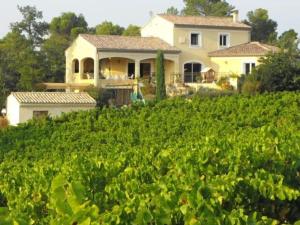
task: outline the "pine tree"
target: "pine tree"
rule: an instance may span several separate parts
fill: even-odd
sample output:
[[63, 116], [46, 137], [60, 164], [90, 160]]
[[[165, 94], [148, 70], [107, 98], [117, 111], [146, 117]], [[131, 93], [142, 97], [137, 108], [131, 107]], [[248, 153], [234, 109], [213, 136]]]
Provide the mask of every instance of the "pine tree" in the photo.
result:
[[158, 51], [157, 53], [156, 64], [156, 99], [158, 100], [162, 100], [166, 98], [166, 94], [165, 77], [164, 60], [164, 55], [162, 51]]

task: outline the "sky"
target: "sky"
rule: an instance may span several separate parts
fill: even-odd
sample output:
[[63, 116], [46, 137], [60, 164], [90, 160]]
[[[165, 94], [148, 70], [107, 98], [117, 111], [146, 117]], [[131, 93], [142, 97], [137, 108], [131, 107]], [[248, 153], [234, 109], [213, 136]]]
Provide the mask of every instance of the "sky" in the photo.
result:
[[[149, 20], [151, 12], [156, 13], [160, 13], [165, 12], [168, 7], [173, 6], [177, 7], [179, 9], [183, 9], [183, 0], [98, 0], [17, 0], [5, 0], [5, 3], [1, 3], [0, 26], [0, 39], [9, 31], [9, 24], [20, 20], [21, 16], [17, 9], [17, 5], [25, 6], [26, 5], [36, 6], [38, 10], [43, 11], [44, 19], [48, 22], [50, 22], [52, 18], [58, 16], [63, 12], [74, 12], [78, 14], [81, 13], [83, 14], [90, 27], [107, 20], [125, 27], [130, 24], [133, 24], [142, 26]], [[279, 34], [287, 30], [293, 28], [300, 34], [300, 15], [299, 11], [300, 7], [300, 0], [228, 0], [227, 2], [235, 6], [240, 12], [241, 19], [245, 19], [248, 11], [257, 9], [258, 8], [266, 8], [269, 12], [270, 18], [278, 22], [278, 28]]]

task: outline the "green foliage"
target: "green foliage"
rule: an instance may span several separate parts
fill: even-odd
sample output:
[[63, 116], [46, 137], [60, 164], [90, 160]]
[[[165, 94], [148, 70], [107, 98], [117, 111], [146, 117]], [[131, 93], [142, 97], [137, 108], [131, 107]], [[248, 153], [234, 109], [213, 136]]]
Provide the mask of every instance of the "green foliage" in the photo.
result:
[[222, 225], [251, 224], [292, 224], [300, 219], [299, 211], [300, 195], [299, 191], [300, 151], [299, 141], [300, 135], [299, 101], [300, 93], [287, 92], [252, 96], [252, 97], [236, 95], [228, 97], [181, 99], [172, 99], [149, 105], [141, 106], [135, 105], [131, 108], [94, 110], [89, 112], [72, 113], [53, 120], [49, 119], [37, 121], [0, 131], [0, 223], [32, 225], [107, 224], [218, 224]]
[[26, 37], [34, 47], [37, 47], [41, 45], [44, 39], [44, 36], [47, 34], [48, 30], [48, 23], [47, 23], [43, 21], [42, 22], [43, 16], [42, 12], [37, 10], [36, 7], [32, 6], [18, 6], [18, 10], [22, 15], [23, 19], [19, 22], [12, 23], [11, 26], [12, 30], [20, 33], [25, 35]]
[[173, 6], [169, 7], [166, 11], [166, 14], [173, 15], [179, 15], [180, 13], [178, 9]]
[[295, 55], [299, 55], [299, 49], [298, 47], [300, 43], [298, 37], [298, 33], [294, 31], [296, 30], [290, 29], [290, 30], [283, 32], [281, 36], [279, 37], [278, 42], [277, 44], [280, 48], [285, 50], [291, 54]]
[[294, 56], [287, 53], [280, 52], [280, 53], [269, 54], [267, 57], [261, 59], [260, 64], [253, 72], [254, 79], [260, 82], [260, 91], [284, 91], [286, 90], [291, 91], [300, 89], [300, 69], [298, 60]]
[[123, 31], [124, 33], [124, 28], [114, 24], [113, 23], [108, 21], [104, 21], [104, 22], [96, 26], [96, 34], [99, 35], [122, 35]]
[[64, 36], [71, 37], [72, 39], [76, 38], [76, 35], [80, 33], [86, 33], [88, 28], [88, 25], [83, 15], [81, 14], [77, 16], [75, 13], [71, 12], [66, 12], [68, 13], [62, 13], [62, 15], [58, 17], [53, 18], [50, 24], [50, 28], [49, 29], [51, 34], [63, 35]]
[[248, 19], [249, 20], [243, 21], [248, 24], [252, 27], [251, 36], [251, 40], [254, 41], [258, 41], [266, 43], [272, 43], [276, 42], [277, 38], [277, 31], [276, 33], [277, 27], [277, 22], [269, 18], [268, 11], [265, 9], [259, 8], [254, 11], [250, 11], [247, 15]]
[[185, 6], [182, 12], [185, 15], [190, 15], [195, 16], [199, 15], [212, 16], [229, 16], [234, 9], [234, 7], [227, 2], [226, 1], [218, 0], [184, 0]]
[[47, 65], [46, 76], [46, 80], [49, 82], [64, 82], [65, 72], [65, 51], [69, 46], [69, 42], [68, 38], [62, 35], [54, 34], [52, 34], [44, 43], [42, 47], [42, 52], [44, 60], [44, 64]]
[[157, 54], [156, 61], [155, 66], [156, 64], [156, 99], [158, 100], [162, 100], [166, 98], [166, 94], [165, 77], [164, 59], [164, 55], [162, 51], [158, 51]]
[[42, 58], [40, 54], [34, 50], [30, 40], [28, 40], [22, 35], [18, 32], [11, 32], [4, 37], [0, 43], [0, 54], [2, 59], [0, 64], [1, 70], [4, 75], [4, 81], [8, 90], [10, 91], [18, 89], [23, 90], [35, 90], [35, 84], [43, 79], [44, 73], [44, 69], [43, 64], [40, 63]]
[[245, 79], [243, 83], [241, 88], [241, 92], [244, 94], [256, 94], [260, 93], [261, 89], [261, 82], [258, 80], [256, 75], [252, 74], [245, 76]]
[[130, 25], [123, 31], [122, 35], [127, 36], [141, 36], [141, 33], [140, 29], [142, 29], [138, 26], [134, 25]]

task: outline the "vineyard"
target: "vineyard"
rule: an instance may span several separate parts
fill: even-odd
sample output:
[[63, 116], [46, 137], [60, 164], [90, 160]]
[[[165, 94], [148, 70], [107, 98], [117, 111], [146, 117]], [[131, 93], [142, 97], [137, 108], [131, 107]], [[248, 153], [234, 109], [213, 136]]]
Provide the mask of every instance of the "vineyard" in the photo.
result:
[[226, 225], [253, 225], [300, 224], [300, 93], [287, 92], [254, 96], [198, 97], [191, 99], [173, 99], [141, 106], [137, 105], [120, 109], [99, 109], [91, 111], [68, 114], [54, 120], [33, 121], [15, 128], [0, 130], [0, 225], [85, 225], [118, 224]]

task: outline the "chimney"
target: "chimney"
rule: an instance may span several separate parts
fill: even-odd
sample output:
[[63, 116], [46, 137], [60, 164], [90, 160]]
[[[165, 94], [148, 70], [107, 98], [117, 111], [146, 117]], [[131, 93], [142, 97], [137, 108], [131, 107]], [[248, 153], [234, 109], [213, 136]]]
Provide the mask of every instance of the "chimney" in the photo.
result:
[[235, 11], [232, 11], [231, 15], [233, 18], [233, 22], [236, 22], [234, 23], [239, 22], [239, 11], [237, 10], [233, 10]]

